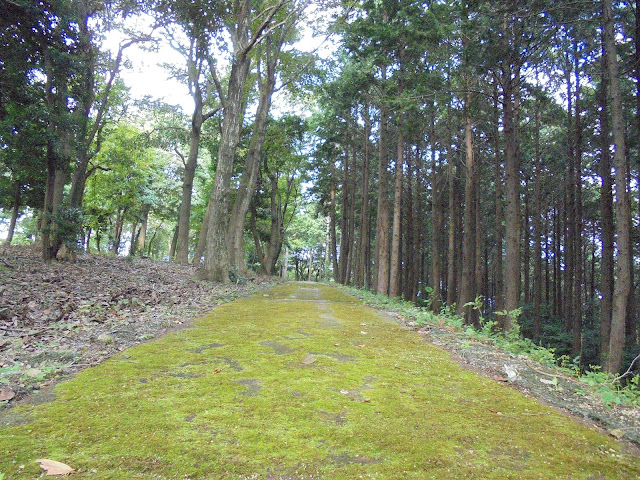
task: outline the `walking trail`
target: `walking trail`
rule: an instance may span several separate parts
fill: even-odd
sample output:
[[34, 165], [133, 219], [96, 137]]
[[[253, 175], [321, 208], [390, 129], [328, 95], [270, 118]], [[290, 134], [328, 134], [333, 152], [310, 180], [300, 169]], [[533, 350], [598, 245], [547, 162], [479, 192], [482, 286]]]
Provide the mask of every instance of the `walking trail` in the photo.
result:
[[63, 462], [74, 469], [73, 479], [332, 479], [635, 479], [640, 477], [640, 461], [614, 440], [524, 396], [509, 387], [463, 369], [442, 350], [425, 342], [421, 337], [337, 289], [319, 284], [294, 283], [219, 307], [190, 327], [128, 350], [56, 386], [54, 399], [38, 405], [28, 403], [9, 410], [0, 417], [0, 479], [33, 479], [44, 474], [35, 460], [44, 458]]

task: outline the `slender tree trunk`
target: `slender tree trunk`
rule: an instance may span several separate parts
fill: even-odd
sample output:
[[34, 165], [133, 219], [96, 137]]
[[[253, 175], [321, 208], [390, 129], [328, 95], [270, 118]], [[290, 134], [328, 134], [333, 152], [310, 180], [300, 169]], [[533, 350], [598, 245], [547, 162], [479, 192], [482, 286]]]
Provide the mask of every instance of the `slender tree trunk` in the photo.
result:
[[124, 221], [127, 210], [125, 207], [122, 211], [118, 211], [116, 217], [116, 222], [114, 226], [113, 242], [112, 246], [111, 251], [114, 255], [118, 255], [124, 226]]
[[346, 285], [347, 283], [350, 248], [350, 235], [351, 235], [349, 219], [350, 215], [351, 182], [350, 181], [351, 169], [350, 158], [351, 160], [349, 149], [345, 148], [345, 153], [343, 169], [342, 192], [342, 205], [340, 249], [339, 264], [339, 283]]
[[431, 119], [431, 126], [430, 131], [431, 143], [430, 147], [431, 151], [431, 189], [432, 215], [431, 246], [432, 288], [433, 288], [431, 309], [436, 313], [440, 311], [442, 294], [441, 287], [441, 258], [442, 254], [441, 250], [442, 242], [443, 219], [442, 204], [440, 195], [438, 191], [438, 180], [439, 176], [438, 172], [437, 157], [435, 149], [436, 144], [435, 137], [435, 112]]
[[[540, 123], [540, 108], [539, 101], [536, 101], [535, 114], [535, 129], [534, 133], [535, 139], [534, 189], [533, 235], [534, 246], [533, 301], [533, 335], [535, 341], [540, 341], [542, 324], [541, 317], [542, 291], [542, 243], [543, 239], [542, 224], [542, 183], [543, 181], [541, 168]], [[545, 258], [548, 262], [548, 253]]]
[[[504, 124], [505, 146], [505, 167], [506, 231], [505, 274], [504, 278], [505, 286], [505, 308], [508, 313], [517, 309], [519, 305], [521, 277], [520, 244], [520, 171], [517, 140], [517, 121], [516, 100], [513, 96], [518, 94], [514, 87], [515, 80], [510, 69], [503, 75], [504, 97]], [[507, 331], [511, 330], [513, 319], [511, 315], [504, 315], [503, 327]]]
[[135, 221], [132, 225], [131, 232], [131, 239], [129, 247], [129, 256], [134, 256], [136, 253], [137, 242], [137, 238], [139, 233], [138, 227], [138, 223]]
[[574, 304], [573, 300], [575, 283], [576, 257], [575, 249], [576, 245], [575, 190], [575, 139], [573, 123], [573, 97], [571, 89], [571, 71], [567, 65], [566, 77], [567, 97], [567, 124], [568, 156], [569, 158], [567, 174], [565, 178], [565, 192], [566, 196], [564, 212], [566, 221], [565, 264], [565, 284], [563, 304], [563, 309], [566, 315], [565, 322], [565, 332], [572, 332], [572, 325], [574, 314]]
[[200, 232], [194, 254], [193, 263], [195, 265], [200, 265], [206, 248], [208, 227], [210, 214], [211, 204], [208, 204], [205, 210], [205, 213], [201, 227]]
[[190, 141], [189, 152], [184, 166], [185, 168], [182, 189], [182, 194], [177, 226], [178, 232], [175, 262], [181, 264], [188, 264], [190, 220], [193, 184], [196, 170], [202, 124], [204, 120], [203, 115], [203, 111], [202, 98], [198, 90], [198, 94], [194, 95], [195, 107], [191, 122]]
[[476, 252], [476, 200], [475, 196], [476, 168], [474, 161], [473, 125], [469, 110], [470, 96], [467, 93], [465, 113], [465, 154], [466, 162], [464, 218], [462, 276], [462, 281], [460, 285], [460, 295], [457, 310], [459, 314], [463, 315], [467, 324], [478, 325], [478, 313], [472, 306], [467, 304], [473, 303], [477, 294], [477, 290], [475, 270], [476, 262], [475, 258]]
[[394, 197], [394, 213], [392, 231], [391, 262], [390, 267], [390, 277], [389, 298], [397, 297], [400, 293], [401, 263], [400, 259], [401, 255], [401, 247], [400, 234], [402, 219], [402, 212], [401, 208], [402, 204], [403, 166], [404, 164], [404, 139], [401, 131], [398, 135], [395, 174]]
[[329, 223], [330, 238], [333, 276], [334, 281], [339, 283], [340, 279], [340, 273], [338, 264], [337, 247], [336, 218], [336, 203], [337, 199], [336, 197], [335, 174], [335, 163], [332, 159], [330, 168], [331, 170], [331, 179], [329, 213], [330, 222]]
[[175, 255], [177, 245], [178, 235], [178, 229], [177, 225], [174, 229], [174, 230], [170, 244], [169, 255], [168, 253], [169, 260], [173, 259]]
[[143, 208], [142, 217], [142, 221], [137, 241], [137, 251], [144, 254], [145, 250], [146, 240], [148, 225], [148, 219], [150, 211], [151, 206], [146, 204]]
[[364, 126], [363, 159], [362, 182], [362, 189], [361, 193], [362, 199], [362, 203], [360, 221], [360, 230], [359, 241], [357, 249], [356, 273], [355, 277], [356, 281], [356, 288], [369, 287], [366, 275], [370, 244], [370, 226], [369, 191], [369, 167], [370, 161], [369, 154], [371, 127], [367, 105], [365, 105], [363, 114]]
[[628, 299], [631, 289], [631, 241], [630, 237], [631, 217], [630, 199], [627, 183], [628, 175], [626, 157], [626, 151], [622, 97], [618, 75], [618, 68], [613, 17], [611, 0], [603, 0], [604, 46], [607, 56], [609, 79], [609, 85], [612, 119], [612, 130], [614, 135], [615, 149], [614, 157], [616, 196], [615, 208], [616, 212], [617, 253], [616, 280], [614, 289], [609, 350], [605, 365], [605, 370], [612, 373], [618, 372], [622, 366], [622, 355], [624, 346]]
[[457, 276], [456, 245], [457, 211], [456, 204], [457, 202], [455, 185], [454, 156], [452, 151], [449, 156], [448, 173], [448, 191], [449, 213], [448, 247], [447, 270], [447, 306], [450, 307], [454, 305], [457, 299]]
[[531, 292], [530, 287], [531, 279], [530, 275], [531, 253], [531, 247], [530, 249], [531, 239], [530, 213], [529, 202], [529, 181], [526, 180], [524, 200], [525, 207], [523, 233], [523, 278], [524, 284], [523, 288], [524, 292], [524, 304], [528, 306], [531, 302]]
[[[387, 112], [386, 108], [383, 104], [380, 108], [379, 145], [378, 188], [376, 247], [376, 293], [387, 295], [389, 294], [389, 252], [390, 214], [390, 210], [388, 202], [388, 174], [387, 123]], [[382, 80], [386, 81], [386, 66], [382, 66]], [[383, 103], [384, 101], [384, 86], [383, 84]]]
[[19, 214], [21, 199], [21, 185], [18, 183], [15, 184], [14, 193], [12, 210], [8, 232], [7, 237], [5, 241], [5, 245], [11, 245], [13, 238], [16, 225]]
[[[495, 217], [496, 221], [495, 228], [495, 253], [494, 257], [495, 265], [495, 311], [499, 312], [504, 310], [504, 279], [503, 256], [503, 224], [504, 220], [503, 199], [503, 187], [502, 164], [500, 154], [500, 135], [499, 98], [496, 90], [494, 94], [494, 124], [495, 128], [494, 135], [495, 167]], [[498, 316], [501, 326], [504, 327], [502, 316]]]
[[575, 158], [574, 183], [575, 188], [574, 239], [574, 253], [575, 257], [574, 264], [575, 270], [573, 291], [574, 291], [573, 301], [572, 334], [573, 339], [572, 346], [572, 355], [576, 357], [582, 354], [582, 320], [584, 273], [582, 199], [582, 135], [580, 93], [580, 78], [577, 42], [574, 42], [575, 101], [575, 129], [574, 154]]

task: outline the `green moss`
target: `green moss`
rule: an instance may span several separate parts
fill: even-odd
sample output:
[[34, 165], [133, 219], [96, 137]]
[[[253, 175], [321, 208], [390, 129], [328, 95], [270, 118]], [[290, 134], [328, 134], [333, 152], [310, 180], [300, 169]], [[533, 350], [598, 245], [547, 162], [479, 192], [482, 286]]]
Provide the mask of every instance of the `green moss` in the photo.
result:
[[638, 459], [622, 454], [616, 442], [508, 388], [462, 369], [443, 351], [423, 342], [419, 335], [401, 328], [337, 289], [318, 284], [291, 284], [219, 307], [191, 328], [134, 348], [56, 387], [57, 399], [49, 404], [16, 408], [11, 413], [29, 419], [29, 423], [4, 427], [0, 436], [0, 470], [8, 479], [35, 478], [40, 474], [34, 459], [45, 457], [67, 463], [83, 472], [75, 478], [108, 479], [174, 479], [311, 478], [344, 479], [448, 478], [525, 479], [564, 478], [637, 478], [640, 472]]

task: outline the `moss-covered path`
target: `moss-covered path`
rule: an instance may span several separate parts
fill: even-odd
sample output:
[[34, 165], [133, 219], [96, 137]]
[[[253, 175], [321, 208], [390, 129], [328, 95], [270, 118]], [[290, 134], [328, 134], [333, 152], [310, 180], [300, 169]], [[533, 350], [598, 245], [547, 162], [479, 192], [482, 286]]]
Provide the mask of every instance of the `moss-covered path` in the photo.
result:
[[405, 330], [335, 288], [314, 284], [288, 284], [269, 292], [221, 306], [190, 328], [128, 350], [56, 387], [56, 400], [42, 405], [17, 407], [0, 417], [0, 472], [8, 479], [33, 479], [42, 474], [35, 460], [43, 457], [63, 462], [80, 471], [73, 478], [102, 479], [432, 479], [639, 479], [640, 459], [623, 454], [613, 440], [523, 396], [505, 386], [463, 370], [444, 351], [426, 344], [416, 333]]

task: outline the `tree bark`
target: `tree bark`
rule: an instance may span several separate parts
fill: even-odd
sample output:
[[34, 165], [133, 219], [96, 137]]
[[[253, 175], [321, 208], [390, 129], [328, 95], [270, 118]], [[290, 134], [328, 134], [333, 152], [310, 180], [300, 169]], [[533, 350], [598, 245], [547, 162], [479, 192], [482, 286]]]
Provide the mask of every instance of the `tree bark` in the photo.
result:
[[622, 366], [622, 355], [624, 346], [628, 299], [631, 288], [631, 241], [630, 237], [631, 217], [630, 199], [627, 182], [628, 177], [622, 98], [618, 73], [618, 66], [611, 0], [603, 0], [604, 48], [607, 54], [610, 99], [612, 119], [612, 128], [615, 146], [614, 159], [616, 195], [615, 207], [616, 213], [617, 252], [616, 281], [614, 289], [609, 350], [605, 365], [605, 370], [612, 373], [618, 372]]
[[14, 233], [17, 221], [19, 215], [21, 199], [21, 185], [18, 183], [16, 183], [14, 189], [14, 195], [12, 209], [11, 217], [6, 240], [5, 241], [5, 245], [11, 245], [14, 235]]
[[430, 147], [431, 151], [431, 174], [430, 178], [431, 188], [432, 219], [431, 240], [431, 244], [432, 290], [432, 301], [431, 305], [432, 311], [436, 313], [440, 312], [442, 292], [441, 289], [441, 263], [442, 253], [441, 249], [442, 243], [443, 217], [441, 198], [438, 189], [438, 177], [439, 179], [436, 150], [435, 129], [435, 108], [434, 113], [431, 118], [431, 126], [430, 131], [431, 143]]
[[580, 356], [582, 352], [582, 311], [584, 294], [583, 290], [584, 282], [584, 272], [582, 200], [582, 126], [581, 122], [580, 83], [579, 60], [577, 42], [574, 42], [575, 99], [574, 162], [575, 209], [574, 218], [575, 225], [574, 230], [574, 271], [572, 331], [572, 357]]
[[200, 231], [197, 244], [195, 249], [193, 261], [192, 261], [194, 265], [201, 265], [202, 258], [206, 248], [208, 227], [210, 214], [211, 204], [208, 204], [205, 210], [205, 214], [203, 220]]
[[189, 151], [184, 167], [184, 176], [183, 180], [181, 201], [177, 226], [178, 232], [175, 262], [184, 265], [188, 264], [189, 244], [189, 232], [193, 184], [197, 163], [202, 124], [204, 123], [202, 97], [199, 88], [196, 82], [195, 90], [192, 94], [195, 104], [194, 111], [191, 123]]
[[[270, 27], [275, 16], [285, 4], [287, 0], [280, 0], [264, 13], [264, 17], [260, 18], [258, 22], [252, 16], [253, 3], [249, 0], [240, 0], [233, 3], [233, 16], [237, 22], [230, 28], [230, 35], [233, 48], [227, 93], [223, 99], [223, 116], [221, 136], [214, 182], [209, 201], [211, 206], [207, 232], [207, 247], [205, 258], [204, 276], [210, 280], [229, 283], [229, 256], [228, 245], [230, 184], [237, 147], [240, 139], [243, 113], [243, 102], [251, 61], [249, 54], [258, 42], [265, 38], [263, 34]], [[257, 31], [251, 28], [257, 25]]]
[[137, 246], [136, 250], [144, 254], [145, 250], [146, 240], [148, 225], [148, 219], [151, 207], [150, 205], [145, 205], [143, 208], [141, 225], [138, 236], [137, 242]]
[[454, 154], [451, 150], [449, 157], [448, 170], [448, 191], [449, 213], [448, 247], [447, 270], [447, 306], [452, 307], [455, 303], [457, 299], [457, 265], [456, 256], [457, 250], [456, 245], [457, 211], [457, 202], [455, 185]]
[[329, 219], [329, 229], [333, 276], [334, 281], [339, 283], [340, 279], [340, 273], [338, 264], [336, 222], [336, 205], [337, 197], [336, 199], [335, 170], [335, 163], [332, 159], [330, 169], [331, 173], [330, 184]]
[[478, 326], [478, 312], [468, 303], [473, 303], [477, 294], [477, 288], [475, 271], [476, 263], [476, 174], [476, 169], [474, 155], [473, 128], [471, 116], [469, 111], [470, 95], [467, 93], [465, 109], [465, 157], [466, 161], [464, 217], [462, 279], [460, 290], [459, 301], [457, 307], [458, 314], [463, 315], [467, 324]]
[[394, 192], [394, 213], [392, 231], [391, 260], [390, 269], [390, 275], [389, 298], [397, 297], [400, 293], [401, 265], [400, 256], [401, 258], [401, 248], [400, 233], [402, 221], [402, 196], [403, 176], [404, 154], [404, 140], [403, 133], [399, 132], [397, 140], [397, 145]]
[[229, 223], [228, 243], [230, 266], [240, 273], [246, 273], [246, 265], [244, 259], [243, 244], [244, 230], [247, 213], [256, 188], [262, 151], [266, 136], [266, 132], [273, 93], [275, 88], [276, 70], [279, 59], [279, 54], [284, 42], [286, 32], [283, 32], [277, 41], [273, 42], [268, 37], [267, 41], [266, 74], [263, 80], [259, 75], [259, 101], [252, 135], [240, 183], [233, 206]]
[[[494, 93], [494, 122], [495, 130], [493, 135], [493, 139], [495, 155], [495, 242], [494, 261], [495, 265], [494, 269], [495, 273], [495, 311], [499, 312], [504, 310], [504, 279], [503, 256], [503, 225], [504, 219], [503, 198], [503, 185], [502, 164], [500, 154], [500, 123], [499, 100], [497, 90]], [[501, 326], [504, 326], [502, 316], [497, 316]]]
[[[534, 341], [540, 341], [542, 324], [541, 317], [542, 291], [542, 243], [543, 239], [542, 224], [542, 172], [540, 144], [540, 108], [539, 101], [536, 101], [535, 112], [535, 153], [534, 176], [534, 203], [533, 220], [534, 262], [533, 285], [533, 331]], [[548, 262], [548, 255], [545, 257]]]
[[[382, 104], [380, 108], [379, 143], [378, 190], [376, 237], [376, 293], [387, 295], [389, 294], [389, 246], [390, 220], [390, 211], [388, 201], [388, 177], [387, 124], [387, 111], [384, 102], [386, 102], [384, 84], [382, 86]], [[382, 66], [382, 77], [383, 83], [386, 79], [386, 66]]]
[[242, 51], [236, 53], [231, 69], [228, 92], [223, 111], [222, 133], [218, 153], [218, 159], [214, 181], [209, 201], [211, 205], [207, 234], [207, 248], [205, 256], [205, 277], [211, 280], [224, 283], [229, 283], [229, 262], [227, 237], [229, 221], [229, 207], [230, 185], [234, 160], [240, 136], [240, 129], [242, 124], [244, 87], [248, 76], [250, 60]]
[[520, 230], [520, 169], [518, 156], [516, 110], [516, 98], [518, 94], [514, 86], [516, 80], [510, 68], [503, 74], [505, 155], [505, 166], [506, 232], [505, 273], [504, 277], [505, 289], [505, 308], [508, 314], [503, 317], [503, 329], [508, 332], [512, 327], [514, 319], [509, 313], [517, 309], [519, 305], [521, 279]]
[[371, 134], [371, 124], [368, 109], [368, 105], [365, 105], [363, 111], [364, 128], [363, 149], [362, 191], [361, 189], [362, 205], [360, 215], [360, 232], [357, 253], [355, 281], [355, 286], [359, 288], [365, 287], [369, 287], [367, 275], [367, 263], [369, 262], [370, 238], [369, 176], [369, 168], [370, 160], [369, 155], [370, 143], [369, 138]]

